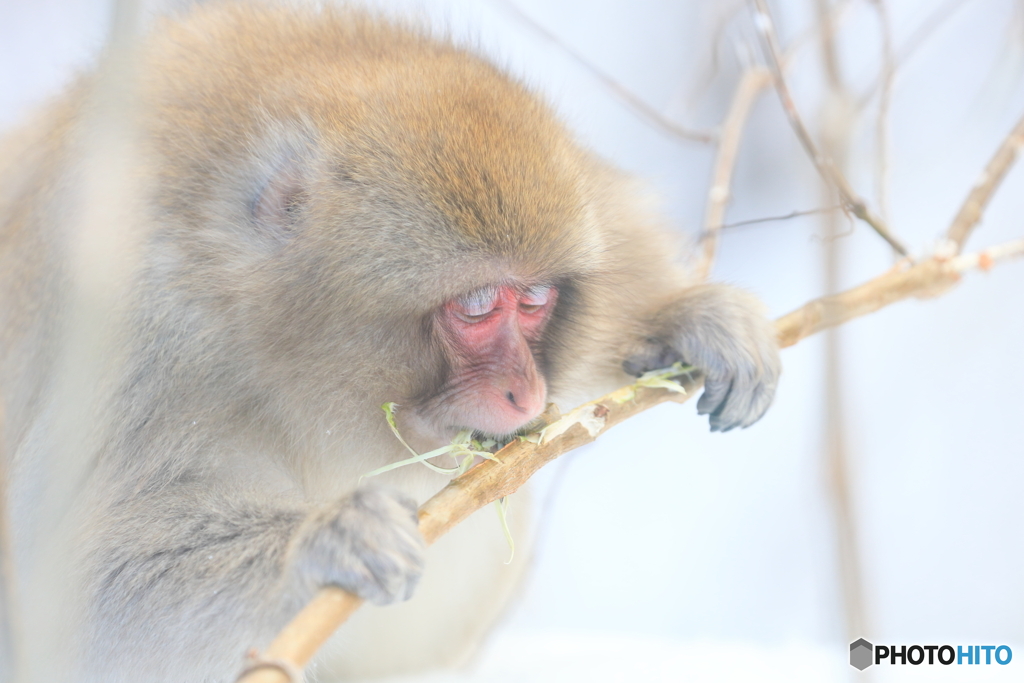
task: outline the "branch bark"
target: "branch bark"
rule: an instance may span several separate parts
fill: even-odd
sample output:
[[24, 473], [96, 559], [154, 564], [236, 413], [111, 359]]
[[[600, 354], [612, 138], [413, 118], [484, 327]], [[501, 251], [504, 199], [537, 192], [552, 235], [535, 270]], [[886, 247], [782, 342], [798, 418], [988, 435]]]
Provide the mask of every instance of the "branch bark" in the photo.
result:
[[[548, 424], [537, 443], [515, 440], [496, 454], [501, 462], [485, 461], [453, 480], [419, 509], [419, 528], [429, 545], [479, 508], [518, 490], [537, 470], [560, 455], [591, 442], [612, 427], [649, 408], [668, 401], [684, 402], [696, 393], [701, 381], [689, 382], [686, 394], [629, 385], [560, 416], [552, 405], [545, 417]], [[949, 259], [933, 258], [915, 265], [896, 269], [846, 292], [817, 299], [775, 321], [780, 347], [788, 347], [817, 332], [871, 312], [910, 296], [924, 297], [937, 295], [957, 283], [964, 271], [975, 268], [987, 269], [998, 261], [1024, 256], [1024, 238], [977, 253]], [[290, 670], [300, 670], [338, 627], [361, 605], [362, 600], [336, 586], [323, 587], [310, 603], [282, 631], [265, 652], [239, 679], [239, 683], [290, 683]]]
[[1015, 160], [1019, 151], [1024, 144], [1024, 116], [1023, 115], [1012, 131], [1002, 143], [976, 182], [947, 232], [947, 239], [954, 245], [955, 253], [959, 253], [980, 219], [991, 198]]
[[712, 267], [717, 246], [718, 233], [724, 222], [726, 209], [731, 195], [730, 189], [737, 155], [750, 110], [761, 91], [771, 83], [772, 74], [764, 68], [756, 67], [745, 72], [735, 90], [730, 107], [722, 126], [715, 160], [704, 225], [702, 257], [696, 268], [696, 275], [702, 279], [707, 279]]

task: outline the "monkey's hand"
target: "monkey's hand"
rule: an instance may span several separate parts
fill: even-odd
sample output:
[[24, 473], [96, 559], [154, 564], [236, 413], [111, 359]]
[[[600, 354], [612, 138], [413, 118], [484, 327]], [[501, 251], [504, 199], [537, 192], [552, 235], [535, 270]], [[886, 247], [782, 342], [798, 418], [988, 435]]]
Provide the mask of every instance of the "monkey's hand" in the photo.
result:
[[409, 599], [422, 573], [424, 565], [425, 542], [418, 530], [417, 505], [412, 499], [398, 493], [374, 487], [364, 487], [334, 504], [311, 514], [300, 529], [293, 559], [301, 580], [311, 592], [326, 584], [336, 585], [378, 605]]
[[763, 312], [763, 305], [751, 294], [725, 285], [700, 285], [687, 291], [678, 299], [657, 313], [649, 334], [624, 361], [623, 368], [628, 374], [638, 375], [651, 370], [667, 367], [678, 361], [696, 367], [704, 377], [704, 392], [697, 405], [699, 414], [710, 414], [711, 431], [727, 431], [737, 427], [747, 427], [760, 419], [772, 401], [781, 368], [774, 328]]

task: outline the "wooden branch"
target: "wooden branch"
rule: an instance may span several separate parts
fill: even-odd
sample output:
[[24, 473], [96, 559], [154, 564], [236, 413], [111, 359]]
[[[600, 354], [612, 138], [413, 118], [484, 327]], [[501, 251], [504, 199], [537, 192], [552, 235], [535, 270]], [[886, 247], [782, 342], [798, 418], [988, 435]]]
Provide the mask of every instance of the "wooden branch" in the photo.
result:
[[755, 22], [762, 40], [775, 83], [775, 87], [785, 112], [796, 135], [818, 172], [826, 182], [835, 188], [847, 210], [873, 228], [896, 252], [905, 257], [909, 254], [907, 250], [893, 235], [883, 219], [874, 213], [854, 190], [838, 167], [829, 159], [821, 154], [803, 121], [792, 97], [781, 68], [778, 44], [773, 22], [765, 0], [753, 0], [756, 7]]
[[[544, 418], [548, 423], [537, 442], [516, 440], [495, 454], [501, 462], [485, 461], [453, 480], [419, 509], [419, 529], [429, 545], [471, 514], [494, 500], [515, 493], [537, 470], [564, 453], [591, 442], [612, 427], [649, 408], [668, 401], [684, 402], [694, 395], [702, 382], [698, 379], [686, 384], [686, 395], [658, 388], [627, 386], [560, 416], [552, 405]], [[1024, 256], [1024, 238], [974, 254], [948, 259], [933, 258], [913, 266], [896, 269], [847, 292], [815, 300], [775, 321], [780, 347], [788, 347], [817, 332], [871, 312], [910, 296], [933, 296], [958, 283], [961, 273], [972, 268], [987, 269], [999, 261]], [[363, 602], [354, 595], [332, 585], [322, 589], [282, 631], [252, 667], [239, 679], [239, 683], [289, 683], [288, 670], [301, 670], [325, 641]]]
[[778, 338], [781, 347], [787, 347], [810, 335], [872, 312], [897, 301], [913, 296], [922, 298], [939, 295], [958, 282], [962, 273], [975, 267], [986, 270], [999, 261], [1024, 256], [1024, 238], [974, 254], [959, 256], [952, 259], [932, 258], [911, 266], [904, 262], [888, 272], [859, 286], [836, 295], [819, 298], [776, 320]]
[[1023, 115], [1007, 138], [1003, 141], [976, 182], [947, 232], [947, 238], [955, 249], [954, 253], [959, 253], [980, 219], [991, 198], [1015, 160], [1019, 151], [1024, 144], [1024, 117]]
[[702, 257], [696, 268], [696, 275], [702, 279], [707, 279], [712, 267], [717, 246], [718, 231], [723, 225], [727, 206], [731, 195], [730, 189], [739, 147], [751, 107], [762, 90], [770, 84], [772, 77], [769, 71], [759, 66], [745, 71], [735, 90], [729, 110], [722, 124], [712, 178], [704, 224]]
[[[543, 417], [548, 424], [537, 443], [515, 440], [496, 453], [501, 462], [485, 461], [453, 480], [419, 509], [419, 529], [429, 545], [475, 511], [500, 498], [514, 493], [540, 468], [560, 455], [595, 440], [601, 433], [640, 412], [666, 401], [684, 402], [700, 387], [700, 381], [689, 383], [687, 394], [634, 386], [623, 387], [597, 400], [584, 404], [562, 417], [552, 404]], [[358, 597], [337, 587], [329, 586], [323, 588], [281, 632], [257, 662], [265, 662], [264, 666], [254, 666], [239, 680], [243, 683], [288, 683], [288, 669], [301, 669], [324, 642], [363, 603]]]

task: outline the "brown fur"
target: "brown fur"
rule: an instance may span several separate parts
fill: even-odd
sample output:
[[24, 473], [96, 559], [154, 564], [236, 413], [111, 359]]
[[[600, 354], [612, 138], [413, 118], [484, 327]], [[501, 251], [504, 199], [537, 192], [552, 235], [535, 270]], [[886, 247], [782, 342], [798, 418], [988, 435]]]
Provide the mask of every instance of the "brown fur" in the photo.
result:
[[[377, 522], [406, 514], [390, 498], [350, 502], [359, 474], [404, 456], [378, 409], [385, 400], [412, 406], [436, 386], [445, 361], [430, 333], [431, 316], [444, 301], [497, 281], [558, 282], [561, 295], [541, 353], [552, 399], [566, 406], [628, 380], [620, 364], [629, 356], [635, 370], [684, 354], [734, 395], [721, 427], [749, 424], [766, 409], [778, 370], [770, 329], [748, 295], [714, 286], [691, 288], [671, 257], [677, 248], [627, 180], [579, 147], [540, 100], [485, 61], [453, 45], [357, 12], [215, 5], [157, 27], [131, 61], [138, 75], [131, 116], [139, 138], [139, 199], [130, 230], [141, 247], [123, 350], [111, 380], [117, 388], [96, 452], [80, 454], [92, 463], [79, 540], [85, 554], [83, 656], [73, 664], [83, 680], [231, 680], [247, 648], [262, 645], [322, 580], [360, 582], [348, 574], [320, 574], [322, 564], [345, 567], [350, 554], [323, 540], [331, 524], [365, 532], [372, 557], [410, 563], [381, 601], [400, 596], [416, 575], [415, 544], [400, 527]], [[81, 198], [75, 146], [95, 77], [89, 76], [49, 109], [38, 125], [7, 139], [0, 177], [0, 376], [15, 497], [32, 488], [29, 463], [41, 456], [32, 435], [59, 418], [45, 411], [59, 355], [58, 335], [71, 278], [62, 246]], [[360, 615], [340, 633], [320, 665], [323, 676], [379, 675], [454, 664], [470, 653], [516, 583], [523, 563], [504, 567], [501, 534], [489, 516], [473, 519], [429, 552], [427, 572], [413, 601]], [[445, 481], [418, 469], [395, 472], [380, 478], [422, 501]], [[418, 447], [434, 446], [407, 406], [399, 419]], [[13, 524], [29, 513], [13, 502]], [[364, 522], [344, 527], [356, 509]]]

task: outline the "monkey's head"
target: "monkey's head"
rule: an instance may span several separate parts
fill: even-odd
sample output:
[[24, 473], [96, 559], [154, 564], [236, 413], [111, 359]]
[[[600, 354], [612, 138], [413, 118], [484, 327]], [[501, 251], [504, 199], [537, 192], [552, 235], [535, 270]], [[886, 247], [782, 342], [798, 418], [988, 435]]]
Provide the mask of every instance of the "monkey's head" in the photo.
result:
[[351, 410], [355, 399], [375, 410], [383, 400], [400, 402], [406, 424], [430, 440], [443, 441], [466, 427], [491, 435], [509, 435], [542, 413], [561, 344], [584, 302], [578, 284], [601, 268], [601, 240], [591, 209], [594, 165], [540, 101], [491, 65], [453, 46], [349, 13], [250, 13], [240, 8], [213, 10], [220, 18], [181, 26], [151, 52], [166, 79], [148, 86], [156, 108], [159, 205], [166, 213], [166, 234], [185, 264], [170, 277], [231, 323], [216, 341], [229, 348], [236, 375], [263, 388], [277, 381], [291, 400], [311, 405], [321, 397], [326, 410]]

